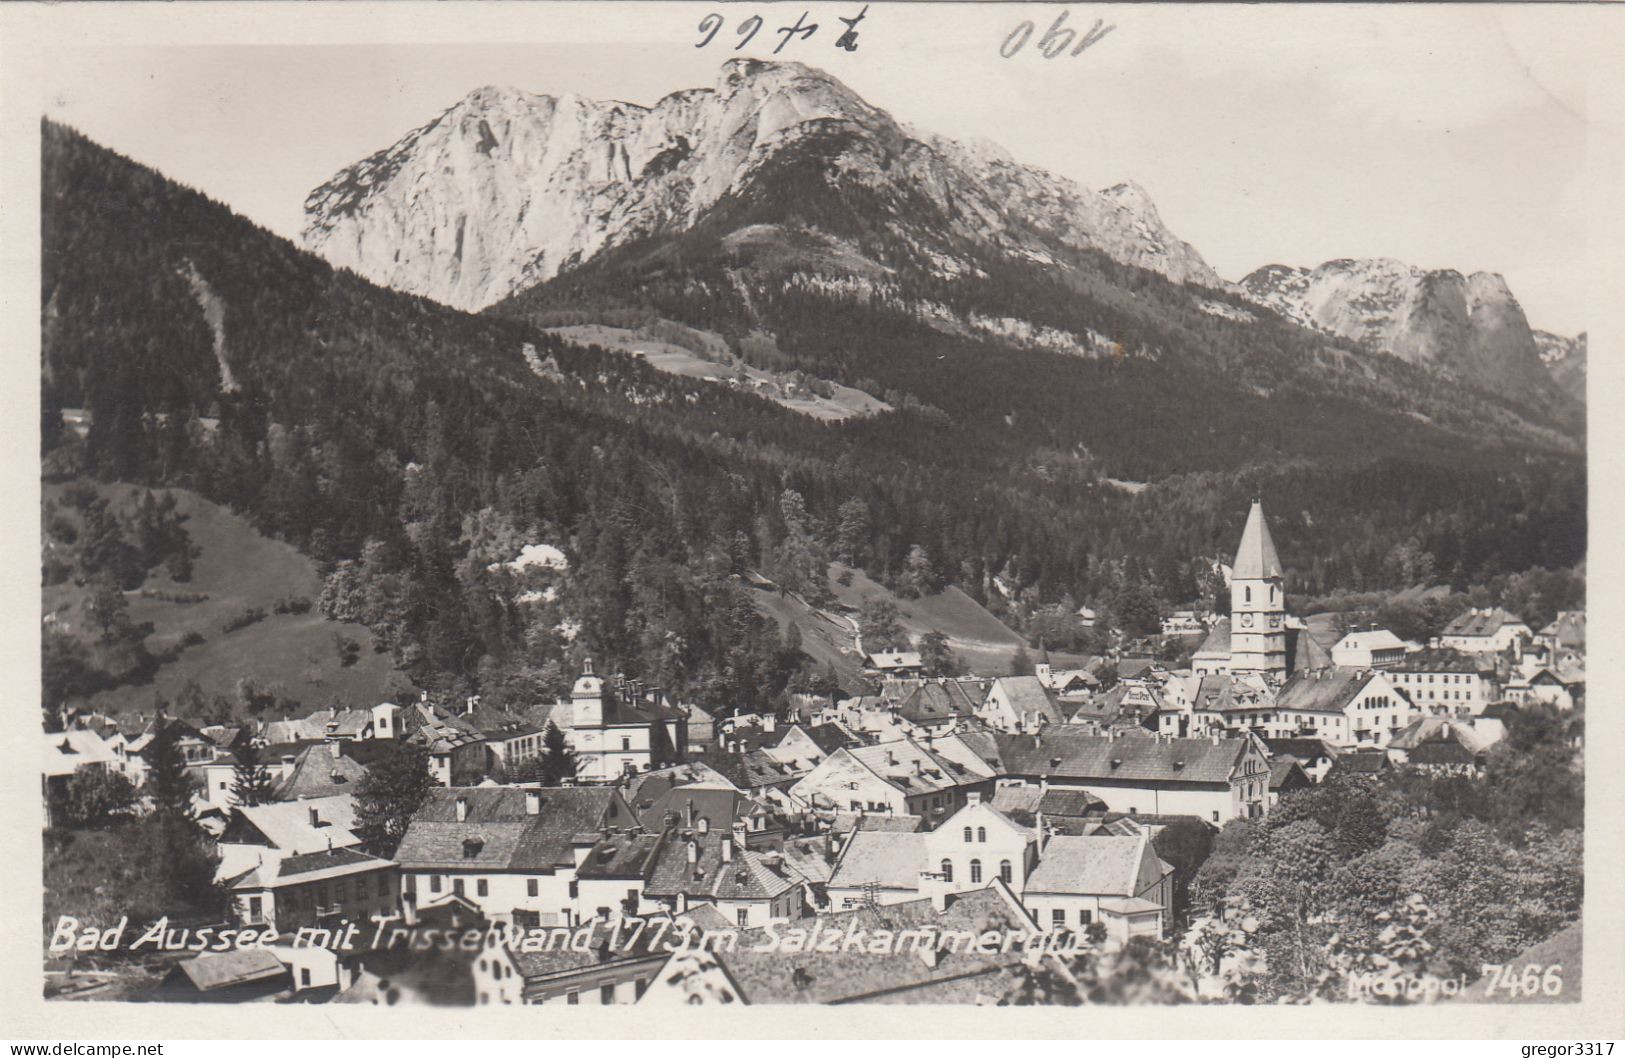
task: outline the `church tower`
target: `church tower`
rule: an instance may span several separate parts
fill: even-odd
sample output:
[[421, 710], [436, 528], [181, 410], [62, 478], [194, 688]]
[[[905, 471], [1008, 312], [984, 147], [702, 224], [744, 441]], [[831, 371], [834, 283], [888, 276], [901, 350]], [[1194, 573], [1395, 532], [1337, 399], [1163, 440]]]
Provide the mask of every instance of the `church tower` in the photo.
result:
[[572, 727], [578, 729], [601, 728], [604, 722], [603, 697], [603, 681], [593, 674], [592, 662], [588, 658], [585, 663], [583, 675], [575, 682], [572, 692]]
[[1231, 648], [1230, 671], [1234, 673], [1259, 673], [1284, 675], [1287, 666], [1283, 572], [1260, 502], [1254, 498], [1231, 573]]

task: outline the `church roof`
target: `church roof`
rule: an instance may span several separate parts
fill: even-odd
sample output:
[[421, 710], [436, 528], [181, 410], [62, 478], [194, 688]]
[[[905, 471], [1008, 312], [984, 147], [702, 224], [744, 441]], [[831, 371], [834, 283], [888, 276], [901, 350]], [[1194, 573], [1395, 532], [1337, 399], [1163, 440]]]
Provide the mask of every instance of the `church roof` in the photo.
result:
[[1264, 516], [1261, 501], [1254, 499], [1241, 539], [1232, 572], [1232, 579], [1256, 579], [1279, 578], [1283, 576], [1281, 564]]

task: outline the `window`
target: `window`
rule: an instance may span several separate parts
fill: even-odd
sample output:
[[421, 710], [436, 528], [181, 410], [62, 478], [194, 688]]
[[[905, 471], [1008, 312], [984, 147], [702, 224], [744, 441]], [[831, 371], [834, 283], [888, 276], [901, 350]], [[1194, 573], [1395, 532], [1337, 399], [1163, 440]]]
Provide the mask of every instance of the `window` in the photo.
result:
[[601, 1005], [609, 1005], [614, 1003], [615, 999], [615, 984], [606, 984], [601, 987], [600, 994]]
[[1212, 812], [1212, 822], [1218, 822], [1220, 817], [1220, 812], [1216, 810]]
[[964, 843], [971, 843], [973, 839], [973, 833], [972, 828], [967, 826], [963, 831]]
[[630, 751], [631, 747], [630, 743], [631, 741], [629, 737], [623, 736], [621, 739], [621, 749], [623, 752]]
[[429, 878], [429, 891], [433, 894], [437, 894], [441, 892], [442, 886], [442, 881], [439, 875], [431, 875]]
[[483, 897], [488, 896], [488, 883], [487, 879], [481, 878], [476, 881], [476, 892], [478, 896]]
[[1079, 924], [1083, 926], [1088, 926], [1091, 922], [1092, 917], [1090, 911], [1085, 909], [1080, 909], [1079, 914]]
[[1244, 588], [1245, 598], [1245, 602], [1250, 604], [1251, 600], [1251, 589], [1249, 585]]
[[530, 877], [527, 881], [527, 895], [531, 897], [537, 897], [539, 890], [538, 880]]
[[736, 915], [737, 923], [740, 928], [748, 928], [748, 908], [742, 908], [737, 909]]
[[300, 980], [301, 986], [307, 988], [311, 986], [311, 975], [310, 968], [300, 968]]
[[579, 886], [577, 880], [572, 879], [569, 883], [568, 892], [570, 898], [575, 900], [579, 895]]
[[985, 843], [987, 839], [987, 833], [985, 827], [977, 827], [977, 841], [980, 843]]
[[579, 991], [572, 989], [566, 993], [566, 1001], [568, 1005], [579, 1005]]
[[1000, 864], [999, 871], [1000, 879], [1007, 884], [1013, 883], [1013, 868], [1010, 860], [1003, 860]]
[[1065, 925], [1065, 910], [1061, 908], [1056, 908], [1052, 910], [1052, 925], [1056, 927], [1061, 927]]
[[953, 875], [953, 866], [951, 860], [945, 859], [940, 864], [942, 879], [950, 883], [954, 880]]
[[453, 892], [458, 896], [464, 896], [464, 879], [458, 878], [453, 880]]
[[969, 871], [971, 884], [979, 884], [982, 880], [982, 867], [980, 859], [972, 859], [970, 862]]

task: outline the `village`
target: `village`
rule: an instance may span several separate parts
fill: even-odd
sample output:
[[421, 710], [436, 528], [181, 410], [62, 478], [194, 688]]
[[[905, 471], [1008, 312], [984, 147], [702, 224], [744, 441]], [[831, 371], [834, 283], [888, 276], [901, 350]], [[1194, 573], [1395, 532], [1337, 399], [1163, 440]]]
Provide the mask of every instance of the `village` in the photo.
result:
[[[1230, 613], [1178, 611], [1163, 616], [1164, 637], [1201, 637], [1187, 667], [1125, 649], [1068, 668], [1041, 655], [1030, 674], [926, 676], [920, 654], [901, 650], [863, 657], [873, 694], [791, 695], [784, 712], [722, 715], [585, 663], [566, 700], [518, 710], [422, 699], [225, 726], [196, 726], [178, 718], [75, 715], [43, 739], [46, 826], [68, 826], [61, 805], [85, 775], [120, 776], [140, 795], [152, 786], [155, 746], [181, 757], [190, 786], [188, 810], [217, 853], [213, 881], [230, 895], [229, 928], [275, 934], [275, 943], [171, 955], [161, 966], [153, 997], [197, 1001], [556, 1003], [998, 1002], [998, 977], [1027, 956], [1019, 945], [782, 944], [782, 938], [931, 931], [1057, 937], [1106, 952], [1182, 936], [1201, 913], [1184, 894], [1191, 880], [1161, 853], [1173, 834], [1206, 842], [1233, 821], [1262, 820], [1284, 800], [1346, 777], [1388, 774], [1476, 775], [1522, 709], [1584, 714], [1585, 612], [1567, 610], [1538, 630], [1503, 608], [1470, 608], [1427, 642], [1410, 642], [1383, 628], [1352, 628], [1329, 642], [1288, 611], [1283, 568], [1261, 503], [1254, 501], [1228, 574]], [[385, 945], [296, 943], [315, 929], [381, 937], [383, 925], [470, 933], [472, 950], [427, 960]], [[395, 834], [369, 831], [362, 804], [409, 746], [427, 772]], [[118, 967], [48, 952], [48, 979], [64, 994], [107, 988]], [[524, 932], [571, 931], [571, 944], [514, 944]], [[656, 936], [733, 937], [700, 951]]]

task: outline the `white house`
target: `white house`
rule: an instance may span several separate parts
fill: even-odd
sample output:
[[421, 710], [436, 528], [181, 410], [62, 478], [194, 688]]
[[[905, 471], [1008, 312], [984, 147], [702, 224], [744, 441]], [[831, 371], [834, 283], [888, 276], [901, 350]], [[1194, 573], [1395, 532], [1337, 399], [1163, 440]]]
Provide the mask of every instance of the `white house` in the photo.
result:
[[1407, 643], [1386, 629], [1349, 632], [1332, 647], [1331, 654], [1333, 664], [1340, 667], [1360, 669], [1381, 669], [1391, 667], [1403, 658], [1407, 650]]
[[1498, 653], [1512, 646], [1527, 643], [1533, 636], [1533, 632], [1522, 619], [1499, 607], [1472, 608], [1453, 619], [1440, 634], [1439, 647], [1470, 653]]
[[950, 893], [984, 888], [996, 877], [1019, 894], [1037, 861], [1034, 830], [1018, 824], [972, 791], [969, 802], [934, 831], [914, 833], [862, 830], [852, 833], [833, 866], [826, 890], [832, 909], [845, 910], [869, 902], [885, 904], [917, 899], [927, 887]]
[[1142, 828], [1134, 836], [1050, 836], [1044, 841], [1034, 870], [1021, 897], [1024, 905], [1041, 928], [1083, 931], [1096, 921], [1105, 927], [1109, 943], [1121, 944], [1135, 936], [1162, 937], [1172, 908], [1174, 868], [1160, 859], [1152, 848], [1149, 832]]

